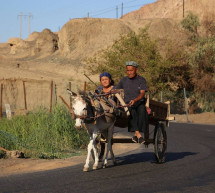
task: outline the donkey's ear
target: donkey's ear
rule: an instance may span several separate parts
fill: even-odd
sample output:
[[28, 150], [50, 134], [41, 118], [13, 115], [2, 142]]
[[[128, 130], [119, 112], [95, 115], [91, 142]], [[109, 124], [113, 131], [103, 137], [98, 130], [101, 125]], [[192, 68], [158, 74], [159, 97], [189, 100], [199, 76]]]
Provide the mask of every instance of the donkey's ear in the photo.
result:
[[77, 96], [77, 94], [68, 89], [67, 88], [67, 92], [72, 96]]

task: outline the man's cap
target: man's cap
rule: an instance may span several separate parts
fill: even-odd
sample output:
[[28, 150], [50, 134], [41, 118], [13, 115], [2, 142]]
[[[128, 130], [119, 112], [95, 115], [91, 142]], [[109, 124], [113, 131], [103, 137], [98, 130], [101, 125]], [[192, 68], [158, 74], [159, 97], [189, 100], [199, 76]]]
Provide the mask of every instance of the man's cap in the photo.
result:
[[137, 63], [133, 61], [127, 61], [126, 64], [126, 66], [133, 66], [137, 68], [138, 67], [138, 63]]

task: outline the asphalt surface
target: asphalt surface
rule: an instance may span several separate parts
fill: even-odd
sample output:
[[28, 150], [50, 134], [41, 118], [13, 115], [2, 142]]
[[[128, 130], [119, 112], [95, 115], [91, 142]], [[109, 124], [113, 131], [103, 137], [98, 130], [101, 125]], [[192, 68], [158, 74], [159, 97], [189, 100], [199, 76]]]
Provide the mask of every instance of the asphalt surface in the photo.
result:
[[153, 144], [146, 148], [140, 144], [136, 151], [128, 152], [128, 153], [117, 157], [118, 165], [116, 166], [111, 165], [107, 168], [88, 172], [82, 172], [83, 164], [66, 168], [28, 174], [24, 174], [2, 177], [0, 179], [0, 192], [8, 193], [15, 192], [27, 193], [32, 192], [51, 192], [92, 193], [116, 193], [122, 192], [125, 193], [137, 193], [141, 192], [152, 193], [180, 193], [201, 193], [215, 193], [215, 126], [207, 125], [185, 124], [173, 123], [167, 128], [168, 146], [165, 164], [156, 164], [154, 157]]

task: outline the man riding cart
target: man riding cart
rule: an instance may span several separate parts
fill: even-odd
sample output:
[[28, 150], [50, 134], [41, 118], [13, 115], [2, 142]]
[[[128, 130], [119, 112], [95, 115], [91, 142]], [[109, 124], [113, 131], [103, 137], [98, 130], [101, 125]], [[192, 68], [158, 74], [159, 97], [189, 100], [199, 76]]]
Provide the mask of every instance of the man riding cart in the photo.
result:
[[[126, 68], [127, 76], [121, 79], [117, 86], [116, 85], [116, 89], [123, 89], [124, 91], [124, 100], [127, 105], [128, 103], [130, 115], [128, 118], [128, 131], [130, 132], [134, 132], [134, 137], [133, 135], [132, 140], [133, 142], [142, 144], [146, 142], [149, 136], [148, 125], [148, 116], [145, 105], [146, 103], [145, 94], [147, 91], [147, 86], [145, 78], [137, 74], [138, 70], [138, 63], [137, 63], [133, 61], [130, 61], [126, 62]], [[144, 132], [144, 138], [142, 137], [141, 132]]]

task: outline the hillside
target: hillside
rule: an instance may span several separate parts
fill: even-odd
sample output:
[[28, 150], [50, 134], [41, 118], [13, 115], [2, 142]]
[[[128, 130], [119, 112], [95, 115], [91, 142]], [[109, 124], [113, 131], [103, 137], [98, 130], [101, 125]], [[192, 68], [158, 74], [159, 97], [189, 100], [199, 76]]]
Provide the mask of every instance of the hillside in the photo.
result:
[[[148, 27], [149, 35], [155, 39], [159, 39], [159, 43], [161, 51], [165, 44], [169, 39], [177, 45], [183, 44], [187, 37], [182, 29], [178, 19], [181, 19], [181, 11], [182, 1], [172, 0], [158, 0], [157, 2], [143, 6], [142, 8], [138, 10], [125, 15], [120, 19], [85, 18], [79, 19], [72, 19], [63, 26], [60, 31], [55, 33], [50, 31], [49, 29], [45, 29], [41, 32], [33, 32], [25, 41], [18, 38], [12, 38], [8, 40], [8, 44], [0, 44], [0, 78], [14, 78], [21, 77], [26, 78], [54, 80], [60, 82], [63, 80], [73, 80], [75, 83], [86, 80], [83, 75], [86, 70], [85, 61], [88, 58], [98, 53], [102, 50], [112, 45], [122, 34], [126, 34], [131, 31], [137, 32], [139, 28]], [[195, 8], [195, 13], [200, 14], [201, 18], [211, 15], [212, 16], [215, 9], [214, 8], [213, 0], [207, 0], [207, 2], [200, 0], [198, 4], [191, 0], [185, 0], [186, 6], [186, 11]], [[16, 68], [18, 63], [20, 64], [20, 68]]]
[[87, 18], [82, 19], [73, 19], [66, 23], [58, 33], [59, 39], [59, 50], [61, 55], [72, 59], [79, 60], [91, 56], [97, 51], [105, 48], [111, 45], [113, 41], [117, 40], [120, 34], [125, 34], [131, 31], [131, 27], [127, 25], [121, 20], [113, 19]]
[[[139, 10], [128, 13], [123, 16], [122, 19], [127, 20], [137, 20], [141, 19], [158, 18], [169, 18], [181, 20], [183, 17], [183, 0], [159, 0], [154, 3], [149, 4], [142, 7]], [[215, 19], [215, 1], [213, 0], [184, 0], [184, 12], [185, 18], [189, 11], [191, 11], [199, 16], [200, 20], [202, 20], [206, 18]]]

